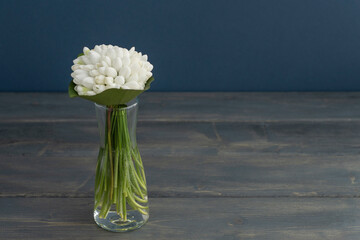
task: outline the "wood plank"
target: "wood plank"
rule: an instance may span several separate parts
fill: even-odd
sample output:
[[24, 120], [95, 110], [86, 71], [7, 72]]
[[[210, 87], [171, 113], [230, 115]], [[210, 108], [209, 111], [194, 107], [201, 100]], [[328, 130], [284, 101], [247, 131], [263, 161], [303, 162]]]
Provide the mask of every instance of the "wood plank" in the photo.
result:
[[104, 239], [122, 239], [126, 240], [135, 239], [192, 239], [196, 240], [209, 239], [261, 239], [276, 240], [289, 239], [296, 240], [310, 239], [315, 240], [334, 239], [358, 240], [360, 232], [360, 218], [359, 199], [338, 199], [258, 198], [241, 199], [229, 198], [215, 198], [193, 199], [169, 198], [156, 198], [150, 199], [150, 221], [139, 230], [130, 233], [120, 234], [111, 233], [97, 227], [93, 221], [92, 214], [92, 198], [0, 198], [1, 209], [0, 214], [0, 239]]
[[[264, 122], [279, 121], [330, 121], [335, 120], [352, 121], [360, 119], [360, 92], [330, 92], [274, 93], [248, 92], [226, 93], [221, 92], [211, 93], [155, 92], [148, 92], [141, 95], [139, 121], [211, 121], [216, 122], [231, 121], [260, 121]], [[4, 122], [25, 121], [41, 122], [48, 121], [95, 121], [94, 107], [92, 103], [81, 99], [69, 99], [66, 93], [0, 93], [0, 121]]]
[[[360, 122], [297, 122], [287, 123], [277, 122], [264, 124], [260, 123], [223, 123], [189, 122], [140, 122], [138, 130], [138, 140], [147, 173], [150, 195], [163, 197], [242, 196], [360, 196], [359, 188], [360, 170], [359, 152], [360, 140]], [[79, 197], [92, 195], [95, 164], [98, 147], [98, 136], [96, 122], [70, 123], [58, 122], [54, 123], [0, 123], [0, 190], [1, 196], [72, 196]]]

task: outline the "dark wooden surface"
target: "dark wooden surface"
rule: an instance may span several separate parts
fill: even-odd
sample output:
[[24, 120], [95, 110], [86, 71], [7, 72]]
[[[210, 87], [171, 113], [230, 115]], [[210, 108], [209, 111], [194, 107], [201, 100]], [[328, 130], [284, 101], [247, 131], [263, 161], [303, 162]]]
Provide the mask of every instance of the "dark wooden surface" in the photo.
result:
[[94, 173], [99, 140], [93, 104], [79, 99], [69, 99], [64, 93], [0, 93], [0, 239], [244, 239], [360, 239], [360, 93], [146, 93], [141, 97], [137, 136], [147, 175], [150, 200], [150, 220], [142, 229], [124, 234], [114, 234], [98, 228], [92, 218], [93, 191]]

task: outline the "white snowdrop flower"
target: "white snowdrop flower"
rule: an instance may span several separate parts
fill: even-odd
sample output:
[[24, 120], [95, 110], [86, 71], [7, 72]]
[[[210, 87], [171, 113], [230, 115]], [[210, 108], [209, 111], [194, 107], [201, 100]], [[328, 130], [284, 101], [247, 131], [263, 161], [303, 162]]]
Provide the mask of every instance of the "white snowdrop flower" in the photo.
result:
[[113, 59], [117, 57], [116, 54], [115, 50], [113, 48], [109, 48], [106, 55], [111, 59]]
[[123, 49], [123, 58], [127, 58], [130, 57], [129, 52], [127, 49]]
[[89, 74], [87, 73], [90, 73], [86, 70], [82, 69], [79, 69], [75, 71], [72, 73], [76, 76], [79, 75], [83, 75], [88, 76]]
[[91, 62], [92, 63], [94, 64], [98, 62], [101, 57], [101, 55], [95, 51], [90, 51], [89, 56], [89, 58]]
[[84, 54], [73, 61], [71, 77], [76, 85], [75, 90], [80, 95], [87, 95], [89, 96], [101, 93], [107, 89], [115, 88], [143, 90], [146, 82], [152, 75], [153, 66], [148, 61], [148, 56], [136, 51], [134, 46], [129, 50], [117, 46], [101, 44], [103, 45], [96, 45], [93, 50], [86, 47], [82, 48]]
[[119, 47], [115, 47], [117, 48], [115, 49], [117, 57], [121, 58], [119, 59], [123, 58], [124, 54], [123, 56], [123, 49]]
[[135, 47], [132, 47], [129, 51], [129, 55], [132, 56], [135, 52]]
[[82, 66], [81, 70], [82, 69], [85, 70], [90, 71], [96, 68], [94, 67], [96, 66], [89, 64]]
[[109, 89], [116, 88], [116, 84], [109, 84], [111, 85], [106, 85], [105, 88], [105, 90]]
[[87, 56], [85, 55], [81, 56], [80, 55], [80, 60], [87, 65], [87, 64], [91, 64], [91, 63]]
[[102, 50], [100, 46], [98, 45], [97, 44], [94, 48], [94, 52], [95, 51], [100, 54], [102, 53]]
[[93, 86], [95, 82], [94, 83], [94, 78], [90, 77], [85, 77], [87, 78], [82, 79], [82, 85], [86, 87], [87, 88], [92, 89]]
[[138, 73], [135, 72], [135, 73], [130, 76], [128, 82], [138, 82], [139, 76], [138, 78]]
[[125, 66], [129, 66], [130, 65], [130, 61], [131, 61], [129, 56], [124, 56], [122, 60], [123, 65]]
[[117, 70], [115, 71], [119, 71], [121, 69], [122, 65], [122, 61], [120, 57], [118, 57], [114, 59], [113, 62], [112, 66]]
[[130, 76], [131, 72], [131, 71], [130, 67], [126, 66], [124, 67], [122, 67], [119, 72], [119, 75], [123, 76], [125, 79], [125, 80]]
[[122, 76], [117, 76], [114, 80], [116, 85], [122, 86], [125, 82], [125, 78]]
[[71, 68], [72, 70], [73, 71], [77, 71], [75, 70], [80, 69], [80, 66], [76, 64], [74, 64], [74, 66], [73, 64]]
[[101, 61], [101, 65], [104, 67], [105, 67], [112, 66], [110, 65], [105, 61]]
[[88, 91], [85, 93], [89, 96], [92, 96], [97, 94], [93, 91]]
[[105, 90], [105, 86], [104, 85], [100, 85], [96, 84], [94, 85], [93, 86], [93, 91], [96, 93], [100, 93]]
[[99, 75], [100, 73], [99, 74], [98, 70], [91, 70], [89, 73], [90, 76], [95, 77]]
[[137, 83], [139, 82], [133, 81], [129, 82], [128, 82], [123, 85], [122, 88], [127, 87], [129, 88], [127, 89], [140, 89], [140, 85]]
[[[77, 80], [79, 79], [74, 78], [73, 81], [75, 84], [80, 85], [81, 83], [81, 81]], [[75, 87], [79, 87], [81, 86], [77, 86]]]
[[78, 92], [83, 92], [83, 87], [78, 85], [73, 88]]
[[107, 66], [111, 66], [112, 62], [110, 57], [109, 56], [105, 56], [104, 59], [104, 61], [109, 65]]
[[110, 67], [107, 67], [105, 71], [106, 75], [113, 78], [117, 76], [117, 72], [114, 68]]
[[74, 71], [73, 74], [77, 75], [78, 74], [87, 74], [87, 71], [82, 69], [78, 69]]
[[143, 67], [148, 71], [152, 71], [153, 67], [153, 65], [148, 62], [147, 62], [143, 64]]
[[82, 81], [88, 77], [90, 76], [83, 74], [79, 74], [77, 75], [76, 75], [74, 79], [78, 80], [77, 81], [81, 83]]
[[84, 47], [83, 50], [84, 55], [87, 55], [90, 51], [91, 50], [87, 47]]
[[104, 85], [105, 83], [105, 76], [103, 75], [99, 75], [95, 77], [95, 83], [99, 85]]
[[106, 67], [99, 67], [98, 70], [100, 74], [105, 75]]
[[105, 77], [105, 84], [108, 85], [113, 85], [114, 84], [114, 80], [113, 77]]

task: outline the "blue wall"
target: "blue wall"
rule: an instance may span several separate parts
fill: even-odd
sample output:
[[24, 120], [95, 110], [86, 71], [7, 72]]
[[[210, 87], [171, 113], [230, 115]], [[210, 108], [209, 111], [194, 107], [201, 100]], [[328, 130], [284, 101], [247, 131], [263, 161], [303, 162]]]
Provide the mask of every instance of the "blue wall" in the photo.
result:
[[151, 90], [162, 91], [256, 91], [360, 90], [360, 1], [344, 0], [206, 0], [160, 0], [126, 1], [114, 0], [110, 1], [48, 0], [0, 0], [0, 54], [1, 78], [0, 91], [66, 91], [70, 77], [72, 61], [85, 45], [91, 48], [96, 44], [107, 43], [129, 48], [134, 45], [140, 51], [147, 53], [154, 66], [155, 81]]

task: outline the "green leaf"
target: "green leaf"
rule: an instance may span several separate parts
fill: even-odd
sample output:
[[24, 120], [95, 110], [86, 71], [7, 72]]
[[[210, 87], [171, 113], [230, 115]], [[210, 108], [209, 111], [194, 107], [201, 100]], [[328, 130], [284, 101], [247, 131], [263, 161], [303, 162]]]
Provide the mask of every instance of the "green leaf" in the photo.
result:
[[76, 85], [72, 80], [69, 85], [68, 90], [69, 97], [73, 98], [74, 97], [78, 96], [78, 93], [74, 90], [76, 89], [74, 89]]
[[151, 82], [154, 81], [154, 80], [153, 76], [147, 80], [144, 90], [119, 89], [108, 89], [100, 93], [93, 96], [80, 96], [73, 88], [77, 85], [72, 81], [70, 82], [68, 91], [69, 97], [73, 98], [74, 97], [80, 97], [87, 100], [97, 103], [101, 105], [116, 105], [125, 104], [135, 98], [143, 92], [149, 89], [150, 87]]

